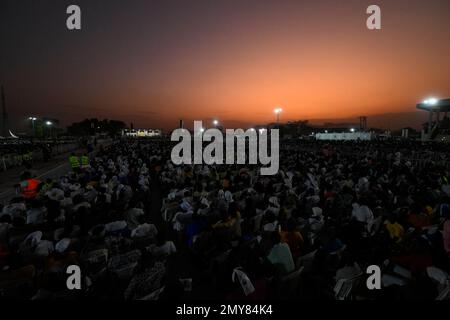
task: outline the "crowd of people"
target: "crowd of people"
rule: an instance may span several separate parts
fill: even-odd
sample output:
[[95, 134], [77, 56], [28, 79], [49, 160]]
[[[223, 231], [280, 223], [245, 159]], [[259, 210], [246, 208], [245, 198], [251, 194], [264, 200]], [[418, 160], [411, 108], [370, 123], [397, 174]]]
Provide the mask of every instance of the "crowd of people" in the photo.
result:
[[[280, 141], [280, 171], [274, 176], [260, 176], [258, 165], [175, 165], [170, 161], [171, 142], [162, 140], [120, 140], [96, 153], [91, 153], [89, 164], [56, 180], [41, 181], [35, 197], [15, 197], [0, 209], [0, 296], [27, 299], [142, 299], [146, 300], [183, 299], [257, 300], [288, 299], [434, 299], [448, 295], [450, 279], [450, 174], [447, 159], [450, 151], [447, 146], [406, 142], [356, 142]], [[82, 290], [68, 290], [66, 269], [70, 265], [80, 265]], [[367, 267], [376, 265], [381, 269], [381, 290], [369, 290]]]

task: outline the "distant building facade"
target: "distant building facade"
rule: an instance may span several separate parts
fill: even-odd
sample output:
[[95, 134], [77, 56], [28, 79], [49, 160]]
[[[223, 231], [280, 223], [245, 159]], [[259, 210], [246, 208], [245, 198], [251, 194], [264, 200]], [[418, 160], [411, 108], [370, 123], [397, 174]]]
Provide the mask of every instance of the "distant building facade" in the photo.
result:
[[329, 133], [316, 133], [314, 137], [318, 140], [366, 140], [364, 141], [372, 140], [375, 136], [373, 133], [369, 132], [334, 132]]
[[158, 137], [162, 136], [162, 130], [158, 129], [126, 129], [122, 130], [122, 136], [129, 137]]

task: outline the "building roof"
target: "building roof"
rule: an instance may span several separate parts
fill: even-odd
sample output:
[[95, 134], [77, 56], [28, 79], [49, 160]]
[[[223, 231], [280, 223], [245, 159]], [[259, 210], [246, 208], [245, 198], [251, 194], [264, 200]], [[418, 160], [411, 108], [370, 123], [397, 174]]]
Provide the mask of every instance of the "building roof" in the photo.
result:
[[436, 111], [443, 112], [449, 112], [450, 110], [450, 99], [439, 99], [441, 100], [437, 100], [437, 102], [433, 104], [427, 103], [425, 101], [416, 105], [417, 109], [419, 109], [427, 111], [433, 111], [438, 112]]

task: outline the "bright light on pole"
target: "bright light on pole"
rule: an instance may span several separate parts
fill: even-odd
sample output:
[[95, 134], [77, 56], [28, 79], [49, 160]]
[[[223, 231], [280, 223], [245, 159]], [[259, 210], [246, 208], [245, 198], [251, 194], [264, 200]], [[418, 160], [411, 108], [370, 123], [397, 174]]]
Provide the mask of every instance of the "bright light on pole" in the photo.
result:
[[45, 123], [46, 126], [49, 127], [49, 136], [52, 137], [53, 135], [53, 129], [52, 131], [53, 127], [52, 129], [53, 122], [48, 120]]
[[35, 136], [35, 121], [38, 119], [35, 117], [29, 117], [28, 119], [32, 122], [32, 126], [33, 136]]
[[438, 103], [438, 99], [433, 97], [432, 97], [430, 98], [429, 98], [423, 101], [424, 104], [429, 105], [436, 105]]
[[213, 120], [214, 127], [215, 125], [216, 127], [219, 123], [219, 121], [217, 120]]
[[274, 113], [276, 114], [277, 119], [277, 123], [279, 123], [280, 112], [281, 113], [283, 111], [282, 108], [278, 107], [274, 109]]
[[355, 132], [355, 130], [356, 129], [352, 128], [351, 127], [350, 132], [354, 133], [352, 132]]

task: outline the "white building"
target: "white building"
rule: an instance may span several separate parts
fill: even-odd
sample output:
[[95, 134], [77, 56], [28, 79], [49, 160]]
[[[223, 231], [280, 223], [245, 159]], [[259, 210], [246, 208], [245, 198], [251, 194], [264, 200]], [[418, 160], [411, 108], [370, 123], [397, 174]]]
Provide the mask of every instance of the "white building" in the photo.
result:
[[374, 134], [371, 132], [344, 132], [340, 133], [316, 133], [314, 137], [318, 140], [366, 140], [371, 140], [374, 138]]
[[157, 137], [162, 136], [162, 130], [158, 129], [124, 129], [126, 130], [122, 130], [122, 136], [133, 137]]

